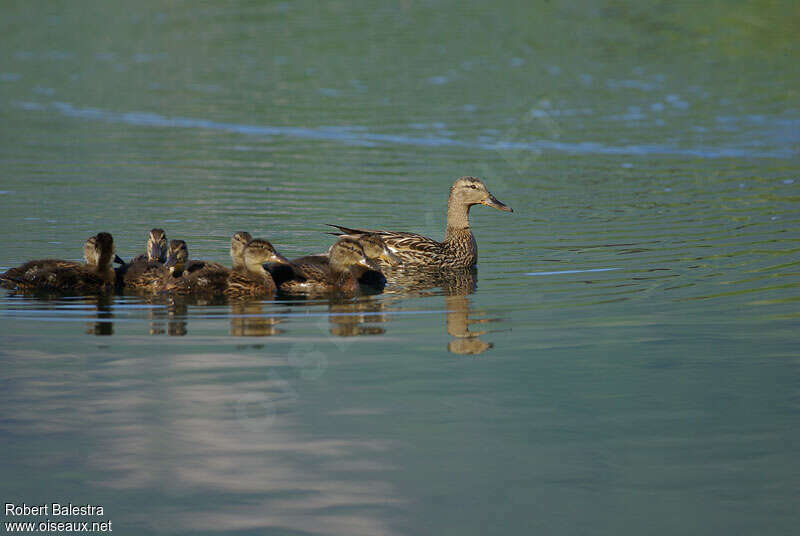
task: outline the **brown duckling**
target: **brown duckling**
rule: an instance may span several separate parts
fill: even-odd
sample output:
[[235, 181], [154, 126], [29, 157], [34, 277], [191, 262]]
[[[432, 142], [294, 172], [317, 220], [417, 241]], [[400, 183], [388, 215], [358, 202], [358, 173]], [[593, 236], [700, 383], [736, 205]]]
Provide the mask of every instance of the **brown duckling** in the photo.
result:
[[146, 247], [146, 255], [139, 255], [130, 262], [117, 269], [117, 285], [124, 288], [151, 291], [157, 290], [169, 273], [168, 269], [164, 265], [168, 251], [165, 232], [161, 229], [155, 228], [149, 232]]
[[114, 257], [114, 249], [113, 238], [109, 233], [101, 232], [87, 240], [84, 245], [84, 264], [67, 261], [50, 259], [29, 261], [21, 266], [9, 270], [0, 276], [0, 286], [16, 289], [27, 290], [65, 292], [81, 294], [102, 292], [113, 289], [115, 276], [112, 264]]
[[234, 234], [231, 239], [230, 250], [230, 255], [232, 260], [233, 270], [244, 270], [245, 268], [244, 251], [246, 246], [252, 239], [251, 235], [248, 232], [240, 231]]
[[208, 293], [221, 290], [225, 287], [230, 270], [218, 263], [206, 261], [190, 261], [186, 242], [182, 240], [171, 240], [166, 265], [169, 274], [157, 288], [161, 291], [175, 292], [179, 294]]
[[379, 266], [365, 254], [364, 249], [357, 239], [347, 236], [343, 236], [330, 249], [328, 255], [314, 255], [297, 258], [291, 261], [294, 272], [294, 277], [280, 284], [279, 290], [290, 293], [313, 293], [338, 291], [346, 293], [352, 293], [359, 289], [359, 279], [368, 271], [380, 272]]
[[[479, 204], [491, 207], [501, 211], [514, 212], [511, 208], [498, 200], [491, 194], [481, 180], [475, 177], [461, 177], [454, 182], [450, 189], [447, 211], [447, 221], [444, 240], [440, 242], [415, 233], [357, 229], [336, 225], [344, 234], [360, 237], [367, 235], [377, 235], [401, 261], [401, 268], [441, 268], [448, 269], [469, 268], [477, 264], [477, 244], [470, 228], [468, 217], [471, 206]], [[381, 267], [386, 265], [381, 261]]]
[[253, 239], [244, 247], [243, 252], [244, 269], [235, 269], [229, 274], [224, 292], [228, 297], [243, 296], [251, 297], [273, 295], [276, 289], [276, 285], [270, 272], [265, 268], [263, 264], [271, 263], [283, 265], [288, 265], [289, 261], [275, 250], [271, 243], [263, 239]]

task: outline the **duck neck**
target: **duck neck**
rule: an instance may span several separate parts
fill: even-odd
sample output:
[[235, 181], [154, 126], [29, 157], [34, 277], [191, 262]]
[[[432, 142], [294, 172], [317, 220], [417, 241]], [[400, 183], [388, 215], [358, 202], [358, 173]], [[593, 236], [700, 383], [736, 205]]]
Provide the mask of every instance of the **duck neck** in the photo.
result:
[[467, 234], [471, 234], [468, 217], [470, 205], [459, 203], [455, 203], [451, 200], [448, 204], [447, 221], [444, 242], [447, 242]]
[[90, 271], [92, 271], [104, 279], [113, 281], [115, 277], [115, 272], [113, 268], [113, 264], [109, 263], [104, 264], [100, 263], [98, 264], [89, 264], [88, 267]]
[[260, 278], [266, 279], [269, 273], [262, 264], [246, 265], [243, 264], [244, 268], [250, 273]]

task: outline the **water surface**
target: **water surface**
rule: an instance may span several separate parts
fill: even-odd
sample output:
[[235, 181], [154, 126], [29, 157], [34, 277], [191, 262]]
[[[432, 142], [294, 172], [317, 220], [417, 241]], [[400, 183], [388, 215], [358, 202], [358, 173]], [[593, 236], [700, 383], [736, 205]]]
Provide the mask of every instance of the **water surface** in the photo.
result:
[[480, 250], [475, 281], [421, 289], [396, 288], [352, 299], [273, 299], [239, 303], [137, 296], [79, 297], [1, 295], [0, 493], [5, 501], [100, 503], [121, 534], [792, 534], [798, 523], [800, 380], [797, 340], [800, 311], [798, 13], [792, 2], [695, 5], [559, 3], [259, 3], [229, 4], [55, 2], [4, 6], [0, 76], [0, 265], [4, 269], [36, 257], [79, 259], [83, 240], [100, 230], [110, 231], [123, 258], [139, 253], [151, 226], [188, 242], [192, 257], [226, 262], [229, 236], [240, 229], [268, 238], [287, 257], [322, 251], [331, 243], [325, 223], [407, 230], [442, 237], [448, 187], [460, 175], [478, 175], [513, 214], [475, 206], [470, 217]]

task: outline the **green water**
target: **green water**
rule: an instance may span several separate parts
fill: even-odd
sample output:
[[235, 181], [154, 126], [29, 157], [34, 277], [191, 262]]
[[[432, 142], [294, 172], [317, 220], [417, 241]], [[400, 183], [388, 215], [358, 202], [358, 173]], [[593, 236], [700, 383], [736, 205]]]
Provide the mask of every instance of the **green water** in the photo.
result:
[[3, 291], [0, 301], [0, 498], [3, 502], [101, 504], [118, 534], [659, 534], [794, 534], [800, 519], [800, 351], [800, 235], [800, 13], [795, 2], [578, 2], [401, 2], [5, 2], [0, 9], [0, 262], [4, 269], [36, 257], [79, 259], [86, 236], [109, 230], [123, 258], [142, 252], [147, 231], [155, 225], [188, 242], [191, 256], [227, 262], [228, 237], [240, 229], [268, 238], [287, 257], [325, 250], [327, 222], [443, 235], [447, 190], [455, 177], [476, 174], [514, 214], [475, 206], [470, 217], [480, 250], [476, 282], [410, 292], [399, 287], [353, 300], [267, 300], [235, 305], [131, 296], [41, 299]]

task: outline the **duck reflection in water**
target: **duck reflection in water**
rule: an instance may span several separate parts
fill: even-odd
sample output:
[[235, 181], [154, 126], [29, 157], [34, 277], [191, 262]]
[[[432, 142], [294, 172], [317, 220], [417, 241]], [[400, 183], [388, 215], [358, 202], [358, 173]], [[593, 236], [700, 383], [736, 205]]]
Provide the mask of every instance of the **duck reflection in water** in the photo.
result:
[[491, 331], [470, 331], [469, 325], [494, 322], [500, 319], [488, 318], [473, 319], [469, 317], [475, 312], [471, 308], [469, 294], [474, 293], [477, 285], [477, 272], [474, 268], [465, 270], [423, 271], [406, 271], [390, 270], [386, 272], [389, 285], [385, 292], [384, 299], [376, 299], [372, 296], [363, 296], [357, 301], [343, 300], [330, 302], [329, 309], [330, 334], [346, 337], [351, 336], [383, 334], [386, 330], [381, 327], [368, 324], [382, 323], [390, 321], [391, 307], [392, 302], [411, 297], [435, 296], [440, 293], [433, 289], [440, 288], [445, 300], [446, 320], [446, 332], [453, 338], [447, 345], [448, 352], [465, 355], [477, 355], [493, 347], [493, 343], [484, 341], [479, 338]]
[[147, 314], [149, 321], [149, 335], [155, 335], [184, 336], [188, 334], [187, 321], [188, 306], [184, 297], [158, 296], [153, 296], [143, 297], [146, 303], [153, 306], [147, 310]]
[[277, 328], [277, 325], [283, 321], [275, 316], [264, 316], [263, 303], [259, 301], [233, 300], [230, 303], [230, 311], [231, 315], [230, 326], [230, 335], [240, 337], [263, 337], [281, 334], [283, 331]]
[[86, 334], [100, 336], [108, 336], [114, 334], [113, 320], [114, 316], [112, 307], [113, 303], [113, 296], [105, 295], [88, 296], [82, 299], [88, 305], [94, 305], [96, 309], [96, 321], [88, 323], [85, 332]]
[[388, 322], [389, 318], [384, 314], [386, 305], [370, 296], [363, 296], [358, 301], [340, 300], [330, 300], [329, 309], [330, 334], [343, 337], [367, 335], [378, 335], [387, 332], [384, 328], [368, 324]]

